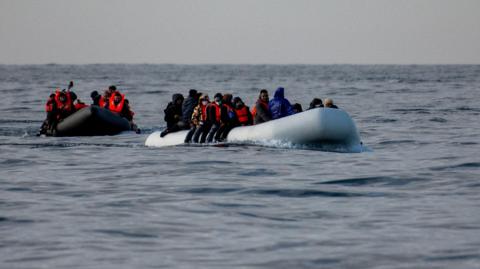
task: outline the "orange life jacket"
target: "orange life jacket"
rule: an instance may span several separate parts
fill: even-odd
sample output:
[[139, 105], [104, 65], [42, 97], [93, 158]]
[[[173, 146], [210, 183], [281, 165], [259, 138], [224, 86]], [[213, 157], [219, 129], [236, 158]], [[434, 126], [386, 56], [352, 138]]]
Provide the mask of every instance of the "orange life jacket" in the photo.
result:
[[240, 109], [235, 110], [236, 115], [238, 120], [240, 124], [247, 124], [249, 119], [248, 115], [249, 115], [250, 112], [246, 106], [244, 106]]
[[73, 105], [70, 94], [69, 92], [64, 92], [64, 93], [66, 96], [66, 102], [64, 103], [62, 103], [59, 99], [61, 92], [58, 90], [56, 90], [54, 100], [56, 104], [57, 108], [62, 110], [69, 111], [73, 110]]
[[76, 110], [79, 110], [83, 108], [89, 106], [84, 103], [77, 102], [74, 106]]
[[105, 108], [103, 107], [105, 107], [105, 99], [102, 95], [99, 100], [99, 107]]
[[53, 109], [53, 105], [55, 101], [54, 98], [49, 98], [45, 106], [45, 107], [46, 112], [51, 112]]
[[123, 109], [125, 101], [125, 97], [122, 93], [121, 96], [121, 101], [116, 105], [114, 101], [114, 96], [115, 98], [116, 93], [114, 93], [110, 96], [109, 101], [109, 107], [108, 107], [110, 111], [120, 114]]
[[221, 120], [221, 106], [220, 106], [215, 102], [213, 102], [209, 104], [211, 105], [209, 106], [213, 106], [215, 110], [216, 122], [220, 122]]
[[[267, 112], [269, 108], [268, 107], [268, 103], [265, 102], [261, 100], [259, 100], [256, 102], [263, 106], [263, 107]], [[254, 118], [257, 112], [256, 105], [255, 104], [253, 108], [252, 109], [252, 113], [251, 111], [253, 118]]]
[[207, 117], [207, 108], [208, 104], [204, 106], [202, 104], [201, 107], [201, 121], [204, 122], [206, 121]]

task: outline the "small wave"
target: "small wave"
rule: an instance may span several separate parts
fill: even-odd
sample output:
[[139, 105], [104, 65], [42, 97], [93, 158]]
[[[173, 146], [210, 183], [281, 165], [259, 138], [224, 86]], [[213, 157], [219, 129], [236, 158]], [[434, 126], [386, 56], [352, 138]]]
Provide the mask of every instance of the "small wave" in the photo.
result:
[[104, 235], [118, 236], [134, 238], [158, 238], [157, 234], [141, 232], [133, 231], [116, 230], [110, 229], [96, 229], [92, 231], [96, 233], [106, 234]]
[[241, 194], [257, 195], [270, 196], [274, 196], [294, 198], [320, 197], [368, 197], [385, 196], [385, 194], [379, 193], [360, 193], [348, 192], [330, 191], [326, 191], [307, 189], [253, 189], [249, 190], [238, 191]]
[[430, 121], [435, 122], [443, 123], [447, 122], [447, 120], [443, 118], [439, 117], [433, 117], [435, 118], [431, 118]]
[[373, 177], [366, 177], [350, 178], [319, 182], [314, 184], [338, 185], [353, 186], [377, 185], [378, 184], [387, 185], [392, 186], [390, 185], [398, 186], [410, 184], [411, 182], [422, 181], [426, 179], [420, 178], [403, 178], [389, 177], [381, 176]]
[[430, 168], [430, 170], [436, 171], [451, 170], [467, 168], [479, 168], [480, 166], [480, 162], [465, 162], [467, 163], [463, 163], [455, 165], [442, 166], [434, 167]]

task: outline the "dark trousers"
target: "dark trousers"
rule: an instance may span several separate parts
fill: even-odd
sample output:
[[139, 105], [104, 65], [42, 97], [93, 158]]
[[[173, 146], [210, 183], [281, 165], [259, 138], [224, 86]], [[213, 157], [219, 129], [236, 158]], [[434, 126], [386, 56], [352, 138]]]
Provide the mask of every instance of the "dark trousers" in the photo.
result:
[[192, 126], [186, 136], [184, 143], [190, 143], [195, 132], [197, 128], [198, 127], [194, 126], [193, 127]]
[[205, 124], [197, 126], [195, 131], [193, 137], [192, 141], [195, 143], [205, 143], [207, 135], [208, 134], [210, 129], [210, 125], [206, 123]]
[[210, 129], [207, 136], [207, 142], [209, 143], [213, 142], [214, 138], [216, 139], [214, 140], [218, 140], [218, 136], [217, 133], [221, 126], [219, 123], [214, 123]]

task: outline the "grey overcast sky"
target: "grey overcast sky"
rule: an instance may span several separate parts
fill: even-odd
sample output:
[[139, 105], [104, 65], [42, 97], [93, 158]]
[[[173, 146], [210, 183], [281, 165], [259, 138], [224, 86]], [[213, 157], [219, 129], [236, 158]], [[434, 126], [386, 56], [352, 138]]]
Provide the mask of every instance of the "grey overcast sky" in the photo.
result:
[[0, 0], [0, 64], [13, 64], [70, 63], [74, 64], [95, 63], [168, 63], [191, 64], [214, 63], [274, 64], [335, 64], [339, 63], [370, 64], [480, 64], [480, 0], [236, 0], [100, 0]]

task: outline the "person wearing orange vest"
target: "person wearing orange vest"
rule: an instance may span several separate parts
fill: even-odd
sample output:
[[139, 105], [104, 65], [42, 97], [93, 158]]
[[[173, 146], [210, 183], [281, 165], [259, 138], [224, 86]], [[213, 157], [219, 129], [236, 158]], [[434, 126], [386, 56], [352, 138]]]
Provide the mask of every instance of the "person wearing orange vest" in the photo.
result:
[[235, 97], [233, 102], [235, 106], [236, 119], [237, 119], [236, 125], [239, 126], [243, 126], [252, 125], [253, 123], [253, 119], [252, 115], [248, 106], [246, 106], [240, 97]]
[[204, 143], [210, 127], [209, 123], [207, 121], [207, 108], [209, 104], [209, 99], [208, 95], [201, 95], [198, 101], [198, 105], [194, 109], [191, 118], [192, 127], [186, 137], [185, 142], [186, 144], [192, 141], [195, 143]]
[[214, 97], [214, 102], [210, 103], [210, 104], [207, 108], [207, 120], [211, 125], [210, 131], [208, 133], [206, 142], [213, 142], [215, 137], [215, 141], [220, 141], [220, 133], [218, 133], [218, 130], [229, 121], [228, 112], [227, 108], [222, 102], [222, 97], [223, 97], [221, 93], [216, 93]]
[[40, 130], [40, 134], [54, 133], [56, 128], [57, 124], [72, 114], [76, 111], [71, 96], [70, 92], [62, 91], [57, 89], [54, 94], [51, 94], [46, 104], [45, 108], [47, 113], [47, 117], [42, 126]]
[[115, 91], [108, 99], [109, 103], [107, 108], [112, 112], [128, 120], [131, 126], [131, 129], [137, 133], [140, 133], [140, 129], [137, 126], [133, 121], [133, 117], [135, 113], [130, 109], [129, 103], [128, 99], [125, 99], [125, 95], [120, 93], [119, 91]]
[[110, 98], [116, 91], [117, 93], [117, 89], [115, 85], [111, 85], [108, 89], [104, 91], [104, 93], [100, 98], [98, 102], [99, 106], [103, 108], [108, 108], [110, 102]]
[[265, 88], [260, 91], [259, 97], [252, 111], [252, 115], [254, 120], [254, 124], [257, 124], [265, 122], [271, 120], [271, 116], [268, 103], [269, 103], [269, 99], [268, 92]]

